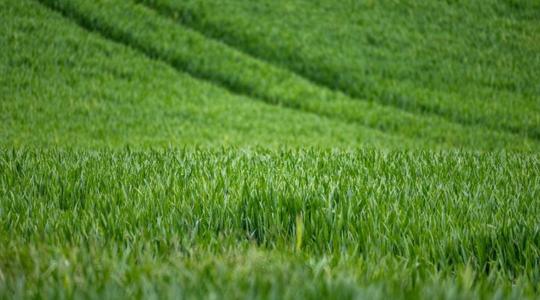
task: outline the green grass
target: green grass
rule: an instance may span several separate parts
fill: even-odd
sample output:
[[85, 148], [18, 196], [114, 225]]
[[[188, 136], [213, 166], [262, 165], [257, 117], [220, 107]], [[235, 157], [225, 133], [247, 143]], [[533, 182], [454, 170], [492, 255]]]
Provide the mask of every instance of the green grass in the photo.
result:
[[456, 124], [434, 116], [420, 116], [389, 107], [352, 99], [343, 94], [316, 85], [296, 74], [252, 57], [182, 26], [166, 17], [161, 16], [150, 9], [124, 1], [107, 1], [95, 3], [84, 1], [42, 1], [87, 29], [98, 32], [104, 37], [130, 46], [150, 56], [168, 63], [178, 70], [224, 87], [238, 94], [243, 94], [268, 103], [276, 104], [319, 115], [381, 130], [387, 133], [420, 140], [424, 143], [454, 147], [464, 147], [480, 149], [534, 149], [538, 147], [538, 142], [521, 136], [499, 131], [494, 131], [480, 126], [470, 127]]
[[439, 115], [449, 120], [466, 125], [476, 125], [523, 134], [535, 139], [540, 138], [540, 106], [538, 102], [540, 95], [540, 45], [538, 20], [540, 16], [540, 2], [533, 0], [492, 0], [479, 2], [447, 1], [380, 1], [340, 1], [322, 0], [315, 3], [309, 0], [265, 1], [234, 0], [223, 6], [218, 0], [201, 1], [138, 0], [162, 11], [187, 26], [249, 54], [279, 65], [326, 87], [340, 91], [354, 98], [386, 104], [408, 111]]
[[0, 230], [0, 299], [123, 299], [200, 298], [257, 299], [515, 299], [538, 298], [540, 283], [540, 89], [539, 7], [537, 1], [491, 0], [480, 2], [444, 1], [247, 1], [99, 0], [9, 0], [0, 2]]
[[227, 145], [291, 145], [350, 146], [366, 144], [388, 146], [413, 143], [402, 137], [392, 136], [354, 124], [348, 124], [316, 115], [277, 107], [239, 95], [179, 72], [167, 64], [148, 57], [122, 44], [113, 42], [84, 30], [71, 21], [34, 2], [10, 3], [1, 4], [2, 10], [8, 17], [0, 28], [0, 43], [5, 46], [0, 54], [0, 64], [3, 75], [0, 79], [0, 114], [1, 118], [0, 143], [4, 145], [56, 145], [78, 147], [99, 147], [131, 145], [135, 146], [200, 145], [206, 146]]
[[[173, 292], [176, 296], [209, 296], [213, 294], [234, 297], [319, 297], [352, 298], [364, 295], [370, 298], [452, 296], [535, 296], [540, 282], [540, 229], [537, 216], [540, 212], [540, 159], [537, 155], [391, 152], [384, 154], [374, 150], [351, 151], [289, 150], [280, 151], [224, 149], [138, 152], [134, 151], [1, 151], [0, 156], [0, 266], [4, 280], [0, 292], [4, 296], [14, 293], [24, 296], [82, 297], [163, 297]], [[304, 233], [298, 237], [300, 223]]]

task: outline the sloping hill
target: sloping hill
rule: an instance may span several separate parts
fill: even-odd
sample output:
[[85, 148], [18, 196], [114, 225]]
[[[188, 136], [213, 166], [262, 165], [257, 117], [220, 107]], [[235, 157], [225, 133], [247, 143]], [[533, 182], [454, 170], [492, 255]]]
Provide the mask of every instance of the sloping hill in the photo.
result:
[[0, 133], [2, 144], [7, 145], [107, 146], [136, 145], [140, 146], [219, 145], [288, 145], [351, 146], [365, 144], [385, 146], [414, 144], [401, 137], [393, 136], [355, 124], [349, 124], [311, 113], [266, 104], [221, 88], [207, 81], [195, 78], [150, 55], [81, 28], [74, 22], [35, 2], [10, 1], [1, 8], [7, 17], [0, 28], [2, 48], [0, 63], [3, 75], [0, 79], [2, 129]]
[[315, 2], [307, 0], [265, 1], [233, 0], [224, 5], [219, 1], [139, 0], [183, 24], [240, 50], [293, 71], [316, 83], [344, 93], [360, 100], [373, 101], [417, 113], [438, 115], [454, 122], [466, 125], [475, 125], [522, 134], [536, 139], [540, 139], [540, 70], [540, 31], [537, 24], [540, 19], [540, 5], [538, 1], [491, 0], [487, 1], [399, 1], [338, 1], [324, 0]]
[[[303, 116], [308, 115], [336, 125], [314, 125], [336, 133], [333, 126], [344, 127], [353, 132], [339, 139], [352, 146], [357, 142], [372, 144], [391, 145], [385, 139], [396, 140], [398, 145], [404, 146], [403, 139], [418, 147], [454, 147], [484, 150], [497, 149], [512, 149], [529, 150], [538, 148], [538, 141], [532, 136], [481, 124], [463, 124], [441, 116], [408, 112], [396, 107], [382, 105], [348, 96], [348, 92], [343, 93], [317, 84], [310, 80], [311, 76], [304, 77], [290, 70], [292, 64], [285, 67], [274, 65], [228, 45], [187, 28], [168, 15], [160, 14], [148, 6], [139, 5], [124, 1], [89, 2], [85, 1], [44, 1], [43, 3], [71, 21], [63, 20], [79, 31], [90, 31], [99, 36], [102, 43], [133, 49], [132, 55], [146, 61], [150, 58], [159, 64], [186, 76], [220, 87], [220, 93], [232, 94], [246, 100], [252, 100], [254, 104], [246, 104], [278, 111], [292, 111]], [[162, 88], [142, 87], [133, 79], [132, 84], [144, 89], [144, 94], [157, 95], [153, 90], [160, 89], [160, 102], [165, 98], [177, 100], [179, 96], [169, 95]], [[325, 138], [313, 139], [308, 138], [297, 144], [303, 144], [339, 146], [339, 144]], [[192, 84], [184, 84], [181, 89], [160, 79], [159, 83], [186, 95]], [[282, 133], [273, 135], [275, 142], [298, 139]], [[241, 140], [251, 140], [253, 144], [267, 144], [268, 140], [239, 137], [232, 145]], [[186, 133], [179, 139], [170, 134], [161, 141], [181, 140], [190, 143]], [[111, 60], [98, 51], [92, 54], [95, 60]], [[278, 128], [289, 130], [284, 123], [299, 123], [284, 121], [271, 123]], [[259, 132], [268, 132], [267, 125], [248, 126]], [[128, 66], [137, 66], [138, 70], [133, 72], [143, 73], [146, 68], [139, 63], [132, 63]], [[103, 86], [102, 92], [110, 88], [116, 81], [99, 83]], [[116, 145], [133, 141], [128, 138], [123, 140], [117, 138]], [[167, 11], [174, 15], [177, 3], [168, 3], [173, 7]], [[260, 102], [289, 109], [278, 109], [255, 102]], [[212, 127], [207, 135], [220, 134]], [[77, 66], [67, 66], [65, 71], [76, 70]], [[337, 39], [335, 45], [348, 46]], [[200, 131], [202, 126], [186, 126]], [[323, 72], [314, 65], [313, 73]], [[102, 67], [95, 66], [96, 72], [102, 72]], [[56, 81], [55, 76], [38, 76], [37, 78], [49, 77]], [[11, 98], [11, 90], [4, 93]], [[507, 108], [504, 103], [496, 107]], [[456, 101], [456, 106], [466, 105]], [[223, 110], [214, 105], [216, 111]], [[11, 48], [17, 54], [19, 49]], [[48, 106], [50, 101], [42, 101]], [[7, 87], [15, 86], [8, 82]], [[105, 122], [92, 122], [97, 125]], [[197, 144], [206, 141], [196, 140]], [[56, 45], [47, 45], [52, 49]], [[74, 55], [70, 51], [65, 55]], [[501, 119], [494, 115], [492, 119]], [[57, 36], [64, 35], [58, 31]], [[533, 110], [526, 112], [535, 114]], [[311, 36], [307, 33], [301, 36]], [[86, 55], [90, 55], [82, 48]]]

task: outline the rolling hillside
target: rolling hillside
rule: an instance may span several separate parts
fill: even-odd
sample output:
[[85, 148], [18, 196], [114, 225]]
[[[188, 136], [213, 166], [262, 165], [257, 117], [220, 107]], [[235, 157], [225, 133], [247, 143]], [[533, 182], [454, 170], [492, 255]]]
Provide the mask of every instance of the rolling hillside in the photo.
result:
[[[520, 50], [501, 57], [509, 63], [528, 57], [531, 62], [514, 85], [526, 86], [522, 92], [507, 93], [503, 85], [487, 88], [479, 83], [471, 87], [475, 81], [459, 82], [465, 92], [476, 96], [458, 98], [454, 92], [446, 92], [447, 97], [455, 96], [444, 109], [452, 109], [448, 116], [423, 106], [422, 101], [441, 107], [438, 95], [428, 101], [416, 94], [417, 87], [404, 88], [403, 93], [393, 91], [409, 84], [406, 79], [383, 90], [407, 101], [417, 101], [409, 105], [385, 103], [385, 95], [359, 96], [334, 84], [320, 84], [313, 74], [331, 77], [338, 81], [348, 73], [334, 76], [328, 68], [309, 62], [310, 55], [321, 57], [321, 64], [327, 59], [341, 59], [341, 63], [331, 63], [353, 72], [357, 68], [385, 69], [396, 68], [385, 72], [401, 77], [400, 63], [411, 65], [408, 72], [416, 72], [408, 80], [425, 89], [441, 94], [450, 89], [458, 89], [454, 79], [440, 89], [444, 68], [430, 68], [430, 73], [415, 71], [414, 66], [427, 61], [446, 62], [449, 56], [434, 50], [434, 58], [411, 54], [407, 57], [391, 56], [394, 62], [378, 63], [368, 57], [362, 60], [347, 56], [350, 51], [357, 56], [365, 53], [351, 44], [361, 38], [356, 26], [341, 25], [352, 30], [342, 36], [333, 36], [327, 32], [317, 33], [307, 17], [302, 27], [307, 30], [294, 33], [267, 25], [285, 38], [274, 38], [275, 45], [267, 48], [261, 39], [271, 36], [258, 32], [256, 27], [239, 24], [242, 35], [256, 36], [253, 41], [232, 34], [219, 38], [221, 32], [194, 30], [195, 25], [175, 16], [191, 15], [182, 10], [183, 2], [150, 2], [144, 5], [119, 0], [94, 2], [82, 1], [47, 1], [26, 3], [35, 14], [26, 11], [24, 6], [7, 6], [6, 11], [11, 16], [3, 27], [5, 44], [9, 45], [4, 53], [3, 65], [6, 70], [3, 84], [4, 105], [23, 105], [16, 97], [47, 106], [41, 109], [57, 114], [33, 125], [19, 123], [15, 115], [8, 118], [13, 127], [22, 126], [25, 132], [56, 126], [57, 136], [78, 136], [78, 141], [105, 140], [104, 145], [118, 145], [141, 142], [146, 145], [164, 144], [228, 144], [215, 127], [231, 126], [227, 133], [238, 132], [230, 144], [281, 144], [293, 135], [296, 142], [300, 130], [307, 136], [297, 144], [340, 146], [336, 138], [312, 137], [340, 132], [341, 145], [369, 144], [398, 145], [408, 144], [426, 148], [447, 147], [485, 150], [504, 149], [529, 150], [537, 149], [538, 143], [534, 130], [540, 127], [534, 65], [540, 51], [523, 56]], [[75, 115], [65, 110], [67, 100], [71, 108], [87, 105], [113, 113], [129, 110], [122, 118], [91, 112], [85, 117], [102, 119], [82, 121], [94, 125], [90, 140], [79, 136], [89, 134], [87, 126], [74, 126], [78, 121], [69, 121], [61, 114]], [[289, 61], [278, 57], [292, 51], [298, 55], [303, 51], [281, 49], [313, 35], [329, 39], [325, 43], [314, 41], [313, 51], [325, 54], [309, 54], [304, 60], [294, 58]], [[241, 115], [243, 111], [239, 106], [276, 112], [245, 113], [249, 115], [280, 116], [274, 121], [255, 118], [260, 123], [254, 124], [249, 116], [237, 118], [235, 126], [231, 118]], [[366, 93], [387, 81], [373, 74], [348, 85], [351, 89], [361, 87], [367, 79], [377, 83], [362, 90]], [[288, 114], [312, 120], [305, 130], [296, 119], [277, 121]], [[257, 17], [256, 12], [249, 15], [239, 3], [230, 6], [243, 18]], [[222, 107], [219, 101], [225, 97], [243, 100], [244, 104], [234, 105], [230, 99], [224, 100], [231, 108]], [[499, 73], [486, 72], [485, 77], [504, 78], [502, 71], [512, 71], [501, 66]], [[258, 49], [270, 49], [268, 54], [253, 55], [247, 44]], [[311, 75], [295, 69], [295, 62], [313, 70]], [[19, 87], [24, 83], [31, 84], [35, 95], [17, 95], [31, 91]], [[26, 112], [38, 109], [26, 106], [21, 109], [4, 109], [10, 112]], [[488, 121], [459, 121], [469, 115]], [[448, 68], [464, 67], [462, 62], [448, 62]], [[377, 51], [400, 53], [382, 45]], [[180, 113], [174, 114], [170, 108], [163, 109], [158, 105], [172, 106]], [[102, 118], [112, 119], [121, 124], [113, 126]], [[39, 135], [47, 144], [54, 140], [45, 135]], [[473, 103], [474, 97], [480, 97], [483, 107]], [[116, 127], [120, 137], [104, 128]], [[485, 89], [501, 99], [482, 94]], [[128, 120], [139, 125], [139, 130], [131, 135], [137, 126], [132, 126]], [[207, 124], [197, 124], [198, 114]], [[273, 13], [259, 12], [272, 20]], [[296, 126], [276, 126], [276, 123], [288, 123]], [[215, 112], [212, 116], [203, 116], [210, 109]], [[199, 103], [209, 98], [213, 105]], [[265, 26], [262, 16], [256, 23]], [[18, 129], [14, 128], [12, 135], [20, 135]], [[157, 118], [165, 111], [172, 114]], [[285, 18], [280, 26], [288, 26]], [[139, 104], [140, 100], [155, 104]], [[220, 96], [206, 95], [212, 91]], [[510, 120], [515, 113], [517, 121]], [[47, 134], [56, 132], [47, 128]], [[465, 52], [458, 46], [455, 51]], [[415, 97], [406, 96], [410, 91]], [[322, 15], [315, 10], [314, 16]]]

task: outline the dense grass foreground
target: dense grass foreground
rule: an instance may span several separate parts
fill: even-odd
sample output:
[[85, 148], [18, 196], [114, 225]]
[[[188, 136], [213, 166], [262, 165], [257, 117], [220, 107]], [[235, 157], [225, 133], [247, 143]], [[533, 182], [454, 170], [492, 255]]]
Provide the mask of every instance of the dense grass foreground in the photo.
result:
[[285, 151], [248, 150], [80, 151], [38, 150], [2, 150], [0, 154], [0, 298], [18, 296], [83, 297], [192, 297], [211, 296], [287, 298], [306, 297], [367, 297], [371, 298], [496, 296], [533, 297], [540, 282], [540, 160], [538, 155], [511, 154], [425, 153], [384, 152], [364, 150], [350, 152], [309, 150]]

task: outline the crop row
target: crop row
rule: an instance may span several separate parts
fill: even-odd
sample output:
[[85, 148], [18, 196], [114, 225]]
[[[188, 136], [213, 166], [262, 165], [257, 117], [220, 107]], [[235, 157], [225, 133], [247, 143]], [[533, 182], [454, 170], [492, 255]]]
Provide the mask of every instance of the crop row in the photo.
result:
[[72, 21], [34, 1], [12, 0], [0, 3], [0, 10], [7, 16], [0, 28], [0, 44], [5, 45], [0, 52], [0, 67], [4, 76], [0, 76], [0, 143], [6, 146], [29, 145], [35, 146], [90, 147], [115, 147], [129, 145], [139, 147], [161, 147], [170, 145], [239, 146], [263, 145], [267, 147], [308, 145], [326, 147], [353, 147], [364, 145], [383, 147], [416, 147], [419, 143], [400, 136], [393, 136], [356, 124], [350, 124], [311, 113], [276, 106], [231, 93], [224, 89], [192, 77], [158, 60], [152, 59], [122, 44], [113, 42], [78, 26]]
[[209, 1], [139, 0], [207, 36], [215, 38], [235, 48], [288, 69], [330, 89], [337, 90], [354, 98], [386, 104], [411, 112], [438, 115], [452, 121], [467, 125], [478, 125], [520, 134], [536, 139], [540, 137], [540, 106], [538, 106], [540, 73], [536, 67], [540, 62], [540, 46], [533, 34], [538, 31], [538, 8], [534, 3], [525, 1], [522, 5], [511, 5], [503, 1], [490, 1], [480, 4], [474, 3], [458, 4], [454, 3], [405, 1], [397, 5], [389, 0], [375, 3], [363, 3], [322, 1], [316, 5], [308, 1], [299, 0], [276, 3], [272, 1], [255, 2], [236, 0], [224, 6], [217, 1]]
[[235, 93], [247, 95], [274, 104], [294, 108], [345, 121], [352, 122], [406, 137], [425, 140], [428, 144], [485, 149], [507, 148], [520, 149], [536, 148], [536, 143], [520, 136], [486, 129], [480, 126], [464, 126], [446, 121], [437, 117], [423, 116], [376, 104], [352, 99], [343, 94], [315, 85], [291, 72], [264, 62], [236, 50], [218, 41], [211, 40], [152, 10], [140, 5], [135, 5], [121, 1], [111, 1], [95, 3], [72, 1], [46, 1], [42, 2], [74, 19], [85, 28], [97, 31], [106, 37], [129, 46], [142, 52], [149, 56], [163, 61], [182, 71], [224, 87]]

